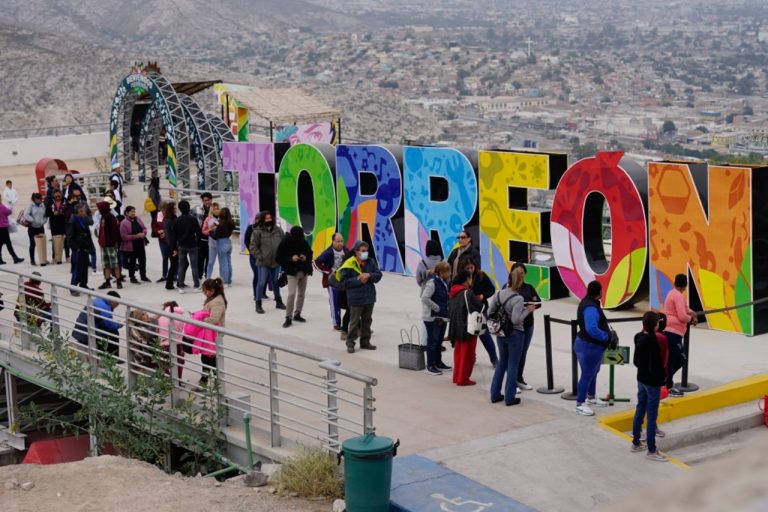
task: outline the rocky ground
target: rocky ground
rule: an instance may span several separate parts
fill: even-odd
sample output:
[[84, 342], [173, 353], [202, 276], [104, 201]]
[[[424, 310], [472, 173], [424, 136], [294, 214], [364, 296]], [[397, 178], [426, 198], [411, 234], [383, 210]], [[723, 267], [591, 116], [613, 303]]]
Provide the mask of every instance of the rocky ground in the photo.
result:
[[59, 512], [117, 511], [150, 512], [178, 511], [193, 512], [328, 512], [333, 508], [329, 501], [307, 501], [279, 495], [274, 487], [247, 488], [241, 478], [221, 483], [211, 478], [191, 478], [169, 475], [154, 466], [138, 461], [112, 456], [101, 456], [71, 463], [45, 466], [37, 465], [19, 465], [0, 467], [0, 509], [6, 512], [35, 512], [43, 510], [55, 510]]

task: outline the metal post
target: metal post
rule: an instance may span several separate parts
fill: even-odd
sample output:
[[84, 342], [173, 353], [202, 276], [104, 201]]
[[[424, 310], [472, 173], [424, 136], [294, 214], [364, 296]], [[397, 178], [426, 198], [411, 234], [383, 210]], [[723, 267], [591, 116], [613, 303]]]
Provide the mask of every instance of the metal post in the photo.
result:
[[[134, 370], [134, 355], [129, 333], [130, 319], [130, 315], [131, 307], [126, 305], [125, 310], [125, 320], [126, 356], [126, 385], [128, 389], [132, 389], [135, 385], [137, 381], [137, 376]], [[135, 367], [138, 372], [139, 370], [139, 366], [138, 363]], [[140, 350], [148, 350], [141, 346]], [[137, 325], [137, 329], [143, 326]], [[119, 349], [118, 351], [118, 360], [119, 358]]]
[[178, 352], [179, 340], [176, 339], [175, 332], [175, 322], [173, 319], [169, 319], [168, 327], [169, 351], [169, 370], [172, 382], [171, 399], [172, 406], [174, 406], [181, 401], [180, 400], [181, 379], [178, 375], [176, 368], [179, 364], [178, 357]]
[[372, 385], [366, 384], [364, 391], [364, 416], [363, 420], [364, 428], [364, 434], [372, 433], [375, 432], [375, 428], [373, 424], [373, 413], [375, 410], [374, 403], [375, 399], [373, 395]]
[[578, 362], [575, 350], [575, 344], [578, 328], [578, 324], [576, 320], [571, 320], [571, 355], [572, 377], [572, 387], [571, 392], [562, 393], [561, 398], [567, 400], [576, 400], [578, 391]]
[[96, 341], [95, 330], [95, 321], [93, 307], [93, 295], [88, 295], [86, 304], [87, 326], [88, 345], [87, 350], [88, 361], [92, 371], [94, 371], [98, 363], [97, 352], [98, 349]]
[[342, 125], [341, 118], [340, 116], [337, 120], [337, 131], [338, 129], [337, 136], [337, 142], [338, 144], [342, 144], [342, 137], [341, 139], [342, 133]]
[[246, 413], [243, 417], [244, 428], [245, 432], [245, 439], [248, 461], [248, 469], [253, 470], [254, 465], [253, 460], [253, 456], [250, 425], [251, 417], [250, 413]]
[[16, 376], [7, 371], [3, 372], [4, 376], [6, 393], [6, 402], [8, 421], [8, 428], [11, 433], [19, 433], [19, 428], [17, 415], [18, 411], [18, 397], [16, 383]]
[[689, 353], [690, 347], [690, 324], [689, 324], [684, 335], [683, 344], [683, 351], [685, 358], [682, 369], [681, 382], [677, 389], [686, 392], [698, 391], [699, 386], [693, 383], [688, 382], [688, 372], [690, 357]]
[[327, 408], [328, 434], [332, 444], [331, 448], [335, 450], [339, 449], [338, 410], [337, 396], [338, 390], [338, 382], [336, 372], [327, 369], [326, 374]]
[[[54, 337], [58, 338], [60, 332], [59, 309], [58, 300], [59, 302], [58, 290], [57, 286], [52, 284], [51, 287], [51, 309], [50, 313], [51, 317], [50, 321], [51, 323], [51, 333]], [[57, 344], [56, 349], [60, 348]]]
[[546, 357], [547, 387], [541, 387], [537, 389], [537, 392], [543, 394], [559, 394], [564, 392], [564, 388], [554, 386], [553, 366], [552, 355], [551, 324], [551, 318], [549, 314], [545, 314], [544, 317], [545, 352]]
[[20, 319], [18, 322], [20, 337], [20, 345], [22, 350], [29, 350], [31, 346], [29, 328], [29, 319], [28, 317], [29, 313], [26, 300], [26, 290], [24, 284], [24, 277], [19, 274], [18, 281], [18, 289], [17, 296], [20, 297], [19, 303], [20, 307]]
[[270, 348], [269, 355], [269, 369], [270, 403], [270, 420], [271, 446], [276, 447], [281, 445], [281, 437], [279, 421], [280, 420], [279, 407], [279, 398], [277, 364], [277, 354], [275, 348]]

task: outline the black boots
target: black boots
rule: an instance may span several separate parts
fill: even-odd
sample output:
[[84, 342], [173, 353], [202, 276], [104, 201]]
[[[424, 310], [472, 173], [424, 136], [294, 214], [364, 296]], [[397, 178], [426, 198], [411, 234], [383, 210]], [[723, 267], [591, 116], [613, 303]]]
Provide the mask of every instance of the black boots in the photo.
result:
[[255, 309], [256, 313], [260, 314], [264, 314], [265, 312], [262, 306], [262, 301], [260, 300], [256, 300]]

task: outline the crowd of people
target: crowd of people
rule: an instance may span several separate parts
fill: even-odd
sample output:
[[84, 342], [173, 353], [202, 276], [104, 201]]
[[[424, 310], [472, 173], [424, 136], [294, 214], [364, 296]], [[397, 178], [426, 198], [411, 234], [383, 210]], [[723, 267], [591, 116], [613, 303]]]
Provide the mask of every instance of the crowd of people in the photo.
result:
[[[147, 247], [155, 237], [162, 260], [160, 281], [166, 290], [201, 291], [205, 297], [203, 309], [192, 314], [192, 318], [223, 327], [227, 305], [224, 288], [233, 285], [232, 236], [236, 226], [231, 211], [215, 202], [211, 193], [202, 193], [200, 205], [161, 199], [157, 178], [151, 181], [143, 208], [152, 215], [148, 229], [133, 206], [127, 203], [121, 172], [117, 169], [103, 198], [96, 202], [96, 213], [90, 210], [83, 190], [69, 174], [61, 185], [56, 178], [48, 179], [45, 197], [36, 192], [18, 220], [28, 231], [31, 265], [48, 265], [45, 228], [48, 223], [52, 242], [51, 263], [70, 262], [72, 269], [71, 285], [88, 289], [88, 266], [95, 270], [98, 243], [104, 280], [98, 289], [123, 288], [127, 268], [129, 283], [151, 282], [147, 270]], [[425, 256], [416, 269], [426, 341], [426, 374], [435, 377], [451, 371], [455, 386], [472, 386], [478, 338], [494, 370], [489, 392], [490, 403], [521, 404], [520, 392], [533, 389], [524, 378], [526, 358], [534, 332], [534, 313], [542, 304], [535, 288], [525, 282], [527, 266], [519, 262], [512, 265], [506, 282], [498, 291], [492, 279], [482, 271], [479, 252], [467, 230], [459, 232], [455, 249], [444, 260], [439, 242], [430, 239], [425, 245]], [[274, 294], [274, 308], [284, 312], [283, 328], [306, 321], [303, 311], [309, 277], [317, 270], [322, 274], [321, 286], [327, 290], [331, 327], [338, 332], [349, 353], [377, 348], [371, 341], [376, 288], [383, 276], [367, 242], [348, 243], [340, 232], [333, 235], [331, 244], [316, 257], [301, 226], [293, 226], [287, 234], [275, 221], [272, 211], [259, 212], [243, 234], [252, 272], [251, 281], [256, 314], [264, 314], [269, 291]], [[680, 274], [666, 298], [663, 313], [649, 312], [643, 317], [643, 329], [635, 338], [634, 362], [638, 369], [638, 403], [633, 431], [633, 451], [647, 450], [652, 460], [667, 460], [656, 450], [655, 437], [665, 435], [655, 424], [662, 386], [668, 388], [670, 396], [683, 396], [674, 385], [674, 374], [684, 365], [683, 337], [688, 325], [696, 323], [696, 314], [686, 305], [687, 276]], [[578, 333], [573, 347], [581, 369], [575, 410], [588, 417], [608, 403], [597, 396], [596, 381], [606, 350], [618, 341], [601, 307], [602, 286], [593, 280], [577, 309]], [[130, 313], [128, 337], [139, 346], [156, 346], [161, 353], [169, 349], [167, 319], [153, 318], [140, 310]], [[0, 265], [4, 245], [15, 263], [22, 262], [11, 245], [12, 214], [19, 197], [8, 180], [0, 205]], [[212, 372], [216, 367], [216, 334], [191, 328], [192, 353], [200, 354], [204, 368]], [[117, 304], [99, 299], [99, 329], [105, 333], [106, 351], [120, 326], [109, 313]], [[45, 314], [46, 303], [38, 280], [25, 283], [25, 304]], [[453, 347], [453, 368], [444, 361], [445, 341]], [[173, 300], [162, 304], [166, 312], [185, 313]], [[88, 336], [76, 328], [73, 336], [82, 343]], [[136, 361], [150, 368], [146, 352]], [[477, 318], [487, 319], [491, 329], [478, 325]], [[648, 424], [645, 437], [641, 439], [643, 419]], [[83, 312], [75, 324], [85, 326]], [[178, 325], [175, 330], [186, 332], [188, 326]], [[218, 261], [218, 278], [212, 278]], [[191, 290], [186, 277], [191, 272]]]

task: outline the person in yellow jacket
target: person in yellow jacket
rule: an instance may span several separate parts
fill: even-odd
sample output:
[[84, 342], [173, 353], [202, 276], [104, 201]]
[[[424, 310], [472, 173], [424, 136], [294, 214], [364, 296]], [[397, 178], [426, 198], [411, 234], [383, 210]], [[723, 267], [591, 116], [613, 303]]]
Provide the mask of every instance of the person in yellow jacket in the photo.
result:
[[375, 284], [381, 280], [382, 274], [375, 260], [369, 256], [369, 245], [365, 242], [359, 241], [354, 244], [353, 256], [347, 259], [336, 272], [336, 278], [346, 292], [350, 315], [350, 323], [346, 341], [348, 353], [354, 353], [356, 338], [360, 336], [360, 349], [376, 350], [376, 346], [370, 343], [371, 332], [372, 314], [376, 298]]

